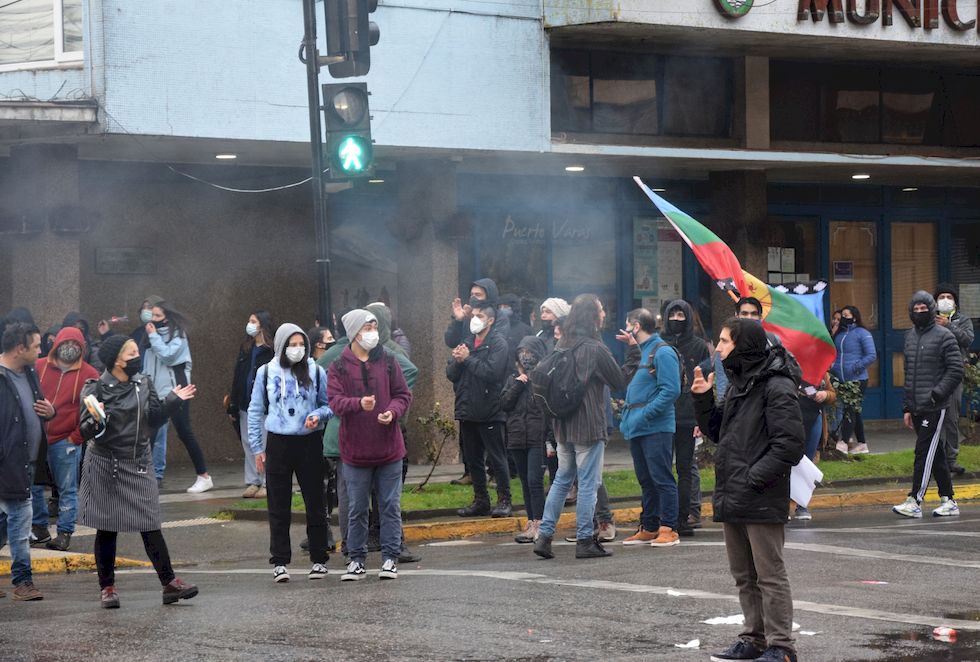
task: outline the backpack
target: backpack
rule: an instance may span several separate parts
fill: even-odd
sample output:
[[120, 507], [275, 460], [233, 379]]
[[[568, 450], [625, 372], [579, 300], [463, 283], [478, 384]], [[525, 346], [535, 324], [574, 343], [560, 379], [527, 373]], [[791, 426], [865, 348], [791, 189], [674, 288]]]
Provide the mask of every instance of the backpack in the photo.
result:
[[546, 414], [554, 418], [567, 419], [578, 410], [583, 400], [588, 384], [577, 377], [574, 351], [585, 341], [580, 341], [568, 348], [558, 348], [546, 357], [531, 371], [530, 378], [534, 399]]
[[657, 378], [655, 359], [657, 353], [662, 346], [668, 346], [673, 350], [678, 359], [680, 392], [684, 393], [688, 384], [687, 375], [684, 366], [684, 362], [683, 358], [678, 351], [676, 347], [664, 341], [659, 341], [652, 349], [650, 353], [650, 363], [646, 367], [650, 375], [655, 379]]

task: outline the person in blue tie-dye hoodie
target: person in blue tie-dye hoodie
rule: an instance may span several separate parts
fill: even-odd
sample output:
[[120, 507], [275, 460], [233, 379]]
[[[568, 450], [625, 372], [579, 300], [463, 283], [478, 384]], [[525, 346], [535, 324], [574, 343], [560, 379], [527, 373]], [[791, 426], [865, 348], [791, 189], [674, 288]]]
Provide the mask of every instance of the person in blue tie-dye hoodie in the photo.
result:
[[[322, 486], [324, 475], [322, 451], [322, 432], [333, 411], [327, 406], [327, 381], [324, 369], [316, 364], [310, 356], [310, 340], [299, 326], [287, 323], [280, 326], [274, 338], [274, 357], [257, 371], [248, 410], [249, 442], [255, 457], [257, 472], [266, 474], [270, 534], [270, 558], [274, 581], [280, 583], [289, 581], [287, 566], [291, 559], [289, 534], [293, 474], [297, 479], [305, 502], [310, 559], [313, 564], [309, 579], [320, 579], [327, 575], [327, 518]], [[261, 447], [263, 422], [268, 433], [265, 450]]]

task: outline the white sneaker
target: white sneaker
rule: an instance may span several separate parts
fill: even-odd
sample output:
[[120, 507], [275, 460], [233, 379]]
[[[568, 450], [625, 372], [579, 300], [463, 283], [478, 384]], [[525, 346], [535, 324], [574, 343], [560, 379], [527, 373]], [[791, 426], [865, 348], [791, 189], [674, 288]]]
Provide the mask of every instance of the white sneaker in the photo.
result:
[[379, 573], [379, 578], [383, 580], [388, 579], [397, 579], [397, 565], [394, 559], [386, 559], [383, 564]]
[[838, 452], [846, 455], [849, 451], [848, 444], [842, 440], [837, 442], [836, 443], [835, 447]]
[[366, 571], [363, 564], [357, 561], [351, 561], [348, 565], [346, 573], [341, 576], [341, 581], [355, 581], [363, 579], [366, 575]]
[[273, 567], [273, 576], [274, 582], [279, 583], [283, 583], [288, 582], [290, 578], [286, 567], [281, 565]]
[[321, 579], [327, 576], [328, 572], [327, 568], [322, 564], [318, 563], [314, 563], [309, 573], [308, 577], [310, 580]]
[[941, 497], [941, 505], [933, 511], [933, 516], [935, 517], [958, 516], [960, 513], [957, 505], [955, 501], [948, 497]]
[[920, 506], [914, 497], [909, 496], [902, 504], [897, 505], [892, 508], [893, 512], [906, 517], [915, 518], [921, 518], [922, 514]]
[[188, 493], [202, 493], [213, 489], [213, 481], [211, 477], [197, 476], [194, 484], [185, 491]]
[[869, 454], [869, 449], [866, 443], [857, 443], [850, 447], [849, 448], [848, 453], [852, 455], [863, 454]]

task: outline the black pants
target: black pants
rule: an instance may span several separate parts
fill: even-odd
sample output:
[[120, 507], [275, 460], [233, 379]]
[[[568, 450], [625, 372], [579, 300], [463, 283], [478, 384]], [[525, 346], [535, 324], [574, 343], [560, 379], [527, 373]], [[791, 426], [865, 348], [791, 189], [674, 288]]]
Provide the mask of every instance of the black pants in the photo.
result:
[[472, 482], [475, 499], [489, 499], [486, 475], [484, 469], [487, 458], [494, 471], [498, 499], [510, 499], [510, 474], [504, 446], [504, 425], [499, 422], [478, 422], [460, 421], [460, 434]]
[[266, 454], [266, 484], [268, 495], [268, 512], [270, 531], [270, 565], [288, 565], [291, 560], [291, 546], [289, 532], [291, 520], [292, 484], [295, 473], [305, 503], [310, 560], [314, 563], [324, 563], [328, 560], [327, 547], [327, 519], [323, 488], [324, 470], [322, 443], [322, 431], [304, 435], [281, 435], [270, 432], [267, 439]]
[[690, 512], [690, 498], [692, 487], [692, 470], [695, 453], [695, 441], [693, 437], [694, 425], [677, 424], [673, 438], [673, 442], [678, 482], [678, 529], [690, 528], [687, 523]]
[[543, 518], [544, 499], [543, 480], [544, 468], [543, 464], [544, 444], [538, 444], [525, 449], [513, 449], [508, 452], [515, 461], [522, 488], [526, 512], [528, 520], [539, 520]]
[[179, 438], [185, 447], [194, 465], [196, 474], [201, 475], [208, 473], [203, 453], [191, 426], [189, 407], [189, 401], [184, 401], [181, 406], [171, 417]]
[[951, 476], [946, 457], [946, 449], [941, 437], [941, 435], [946, 409], [912, 417], [916, 438], [912, 491], [908, 495], [916, 498], [921, 504], [928, 486], [930, 474], [935, 477], [940, 496], [953, 497], [953, 490]]
[[[99, 580], [100, 588], [105, 588], [114, 585], [114, 575], [117, 545], [117, 532], [98, 530], [95, 537], [94, 552]], [[160, 530], [140, 532], [146, 553], [156, 572], [163, 587], [175, 579], [167, 546]]]
[[[849, 442], [852, 431], [858, 443], [866, 443], [865, 432], [861, 413], [852, 409], [845, 407], [841, 424], [840, 433], [840, 437], [845, 443]], [[861, 396], [863, 401], [865, 390], [867, 386], [868, 380], [860, 380], [859, 385]], [[803, 428], [808, 432], [810, 428]]]

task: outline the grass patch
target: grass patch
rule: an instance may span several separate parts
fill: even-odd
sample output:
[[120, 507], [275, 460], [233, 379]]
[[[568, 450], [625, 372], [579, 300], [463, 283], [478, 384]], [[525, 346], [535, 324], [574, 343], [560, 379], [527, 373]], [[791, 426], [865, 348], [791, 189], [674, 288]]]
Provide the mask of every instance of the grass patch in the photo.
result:
[[[824, 461], [819, 465], [825, 476], [824, 483], [830, 485], [837, 481], [870, 478], [910, 478], [913, 470], [914, 450], [906, 450], [886, 454], [855, 456], [844, 461]], [[414, 485], [408, 485], [403, 489], [401, 507], [406, 511], [458, 508], [468, 505], [472, 499], [473, 494], [471, 486], [460, 486], [447, 483], [430, 483], [421, 494], [412, 492]], [[634, 497], [639, 500], [640, 488], [634, 472], [629, 469], [604, 473], [604, 482], [610, 497]], [[980, 471], [980, 446], [961, 446], [958, 462], [969, 471]], [[246, 510], [267, 508], [266, 499], [249, 499], [236, 502], [231, 508]], [[715, 482], [713, 466], [701, 470], [701, 489], [706, 492], [713, 490]], [[515, 504], [523, 504], [523, 494], [519, 480], [512, 480], [511, 493]], [[302, 496], [293, 494], [292, 509], [301, 513], [304, 509]], [[491, 485], [491, 495], [495, 491]]]

